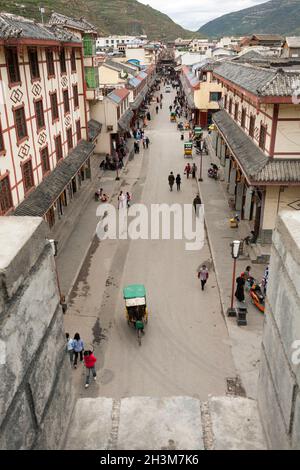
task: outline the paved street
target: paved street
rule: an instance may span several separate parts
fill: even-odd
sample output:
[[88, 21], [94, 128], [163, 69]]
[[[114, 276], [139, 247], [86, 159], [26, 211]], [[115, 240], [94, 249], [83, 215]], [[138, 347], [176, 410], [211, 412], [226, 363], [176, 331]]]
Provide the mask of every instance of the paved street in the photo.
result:
[[[113, 241], [100, 242], [94, 239], [71, 296], [68, 310], [65, 316], [65, 327], [72, 335], [78, 330], [86, 343], [94, 343], [99, 376], [98, 381], [87, 390], [83, 388], [83, 366], [74, 371], [74, 378], [80, 397], [102, 396], [116, 398], [135, 396], [167, 397], [177, 395], [205, 399], [210, 395], [224, 395], [226, 391], [226, 377], [235, 377], [236, 373], [233, 362], [227, 328], [222, 313], [216, 278], [212, 266], [206, 290], [202, 292], [196, 275], [198, 266], [204, 261], [210, 262], [211, 256], [207, 243], [200, 252], [185, 251], [184, 241], [165, 240]], [[197, 182], [183, 176], [183, 170], [186, 162], [183, 157], [183, 145], [175, 124], [169, 122], [169, 104], [175, 98], [173, 94], [164, 96], [164, 107], [156, 118], [152, 109], [152, 119], [146, 132], [151, 140], [150, 148], [131, 160], [123, 173], [120, 183], [122, 190], [133, 192], [133, 203], [143, 203], [148, 206], [153, 203], [191, 203], [197, 192]], [[144, 283], [148, 294], [149, 322], [140, 348], [134, 331], [127, 326], [121, 289], [128, 283]], [[183, 183], [181, 192], [170, 192], [167, 180], [170, 171], [181, 174]], [[113, 201], [115, 204], [118, 188], [114, 187]], [[108, 176], [113, 184], [113, 176]], [[83, 230], [79, 225], [76, 230]]]

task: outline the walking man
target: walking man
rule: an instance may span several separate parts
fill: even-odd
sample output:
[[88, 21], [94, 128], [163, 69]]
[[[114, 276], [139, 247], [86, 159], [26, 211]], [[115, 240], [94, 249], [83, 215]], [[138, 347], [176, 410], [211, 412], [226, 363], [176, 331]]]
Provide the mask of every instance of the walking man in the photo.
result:
[[201, 269], [198, 273], [198, 278], [199, 278], [201, 282], [201, 287], [203, 292], [206, 283], [208, 279], [209, 275], [208, 270], [206, 266], [207, 265], [202, 265]]
[[174, 178], [173, 172], [171, 172], [168, 178], [169, 185], [170, 187], [170, 191], [174, 190], [173, 189], [173, 187], [175, 180], [175, 176]]
[[181, 178], [180, 174], [177, 174], [176, 179], [177, 191], [180, 191], [181, 179]]
[[192, 178], [195, 179], [196, 175], [197, 167], [195, 163], [193, 163], [192, 168]]
[[193, 204], [195, 211], [196, 216], [199, 216], [199, 208], [201, 204], [201, 200], [199, 194], [194, 198], [193, 203]]
[[190, 163], [187, 163], [186, 168], [185, 166], [184, 172], [187, 176], [187, 180], [188, 179], [191, 172], [191, 168]]
[[150, 141], [148, 135], [146, 138], [146, 148], [148, 149]]
[[89, 350], [84, 352], [84, 362], [86, 369], [86, 379], [85, 388], [88, 388], [89, 386], [90, 376], [92, 372], [93, 378], [94, 376], [94, 381], [96, 381], [96, 376], [97, 376], [95, 368], [95, 364], [97, 360], [92, 351]]

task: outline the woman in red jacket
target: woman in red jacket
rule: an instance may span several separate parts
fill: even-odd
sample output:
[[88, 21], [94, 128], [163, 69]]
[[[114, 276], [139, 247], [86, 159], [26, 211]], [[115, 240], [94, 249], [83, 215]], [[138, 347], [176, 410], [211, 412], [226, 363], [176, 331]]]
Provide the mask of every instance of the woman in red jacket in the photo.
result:
[[89, 387], [89, 383], [91, 372], [92, 372], [95, 382], [96, 380], [96, 375], [95, 364], [97, 360], [92, 351], [85, 351], [84, 354], [84, 363], [86, 367], [87, 372], [86, 375], [86, 381], [85, 388], [87, 388]]

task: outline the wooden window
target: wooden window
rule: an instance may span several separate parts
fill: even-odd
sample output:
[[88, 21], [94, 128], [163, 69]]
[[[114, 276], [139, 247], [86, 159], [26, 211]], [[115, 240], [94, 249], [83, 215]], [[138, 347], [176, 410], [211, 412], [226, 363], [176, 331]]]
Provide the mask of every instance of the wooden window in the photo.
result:
[[234, 113], [234, 117], [235, 121], [238, 121], [238, 115], [239, 107], [239, 103], [236, 102], [235, 105]]
[[212, 102], [219, 102], [221, 98], [221, 92], [210, 92], [210, 96], [209, 101]]
[[41, 164], [43, 175], [47, 174], [50, 170], [50, 166], [49, 155], [48, 146], [47, 146], [40, 151]]
[[78, 143], [81, 139], [81, 124], [79, 119], [77, 122], [76, 120], [76, 129], [77, 141]]
[[64, 158], [63, 157], [63, 153], [62, 144], [61, 135], [57, 135], [59, 136], [55, 137], [55, 147], [57, 163], [60, 159]]
[[60, 52], [59, 59], [60, 57], [60, 61], [61, 73], [66, 73], [66, 65], [65, 50], [63, 47]]
[[34, 185], [34, 181], [32, 167], [32, 163], [30, 159], [29, 161], [25, 162], [22, 166], [23, 181], [25, 193], [27, 193]]
[[73, 147], [73, 142], [72, 129], [71, 126], [68, 130], [67, 128], [67, 140], [68, 150], [70, 151]]
[[0, 125], [0, 154], [3, 153], [5, 153], [5, 149], [3, 136], [1, 122]]
[[34, 103], [35, 108], [36, 120], [37, 125], [37, 129], [38, 133], [41, 129], [45, 128], [45, 122], [43, 109], [43, 105], [42, 98]]
[[55, 77], [55, 69], [54, 64], [53, 51], [50, 49], [46, 49], [46, 57], [47, 69], [48, 77]]
[[242, 108], [241, 121], [241, 126], [244, 130], [245, 129], [246, 121], [246, 108]]
[[76, 72], [76, 58], [75, 49], [72, 49], [71, 54], [71, 70], [72, 72]]
[[59, 114], [57, 98], [57, 94], [56, 92], [54, 93], [50, 93], [51, 109], [52, 114], [52, 118], [53, 122], [59, 119]]
[[78, 89], [78, 85], [73, 85], [73, 91], [74, 103], [74, 107], [75, 109], [79, 107], [79, 100]]
[[265, 150], [266, 138], [267, 133], [267, 129], [265, 125], [261, 124], [260, 130], [259, 141], [259, 147], [263, 150]]
[[15, 47], [6, 47], [5, 50], [6, 62], [8, 73], [9, 81], [10, 85], [21, 82], [20, 75], [18, 59], [18, 55], [17, 48]]
[[16, 130], [17, 140], [18, 142], [28, 137], [26, 121], [24, 107], [20, 107], [14, 111]]
[[32, 79], [39, 79], [40, 77], [38, 60], [38, 56], [37, 49], [35, 48], [30, 48], [29, 50], [28, 48], [28, 53], [29, 61], [31, 76]]
[[232, 98], [230, 98], [229, 101], [229, 106], [228, 110], [229, 114], [232, 114]]
[[255, 123], [255, 116], [253, 115], [250, 116], [249, 131], [249, 136], [253, 138], [254, 137]]
[[64, 90], [63, 93], [64, 110], [65, 115], [66, 114], [70, 112], [70, 106], [69, 99], [68, 90]]
[[13, 207], [13, 203], [12, 198], [10, 186], [9, 177], [8, 175], [0, 179], [0, 214], [4, 215], [7, 211]]

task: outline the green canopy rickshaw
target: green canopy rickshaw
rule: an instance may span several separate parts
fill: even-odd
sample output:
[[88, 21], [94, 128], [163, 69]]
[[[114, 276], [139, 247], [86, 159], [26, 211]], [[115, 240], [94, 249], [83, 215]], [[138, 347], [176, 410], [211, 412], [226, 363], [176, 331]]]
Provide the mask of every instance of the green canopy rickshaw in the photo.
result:
[[126, 314], [128, 325], [132, 325], [136, 329], [139, 345], [141, 345], [141, 337], [144, 332], [144, 328], [148, 321], [148, 313], [146, 303], [146, 293], [145, 286], [141, 284], [133, 284], [129, 285], [123, 289], [123, 296], [125, 300]]

